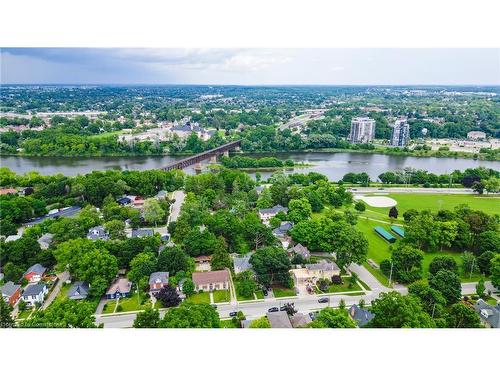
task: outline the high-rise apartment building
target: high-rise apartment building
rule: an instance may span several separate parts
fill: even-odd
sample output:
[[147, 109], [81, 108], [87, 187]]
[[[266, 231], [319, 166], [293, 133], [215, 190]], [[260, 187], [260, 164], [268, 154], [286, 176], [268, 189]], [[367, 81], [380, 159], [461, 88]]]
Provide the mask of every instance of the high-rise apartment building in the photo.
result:
[[394, 125], [391, 140], [391, 145], [399, 147], [403, 147], [407, 146], [410, 138], [410, 128], [406, 118], [397, 119]]
[[350, 133], [347, 139], [352, 143], [367, 143], [373, 140], [375, 135], [375, 120], [367, 117], [356, 117], [351, 120], [351, 126]]

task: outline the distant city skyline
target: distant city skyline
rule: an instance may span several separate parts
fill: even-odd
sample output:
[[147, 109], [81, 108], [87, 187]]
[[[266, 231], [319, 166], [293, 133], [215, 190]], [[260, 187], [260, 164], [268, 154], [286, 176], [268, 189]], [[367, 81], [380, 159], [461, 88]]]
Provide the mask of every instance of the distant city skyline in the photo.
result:
[[1, 84], [191, 84], [214, 85], [478, 85], [500, 85], [500, 49], [276, 49], [137, 49], [63, 48], [1, 48]]

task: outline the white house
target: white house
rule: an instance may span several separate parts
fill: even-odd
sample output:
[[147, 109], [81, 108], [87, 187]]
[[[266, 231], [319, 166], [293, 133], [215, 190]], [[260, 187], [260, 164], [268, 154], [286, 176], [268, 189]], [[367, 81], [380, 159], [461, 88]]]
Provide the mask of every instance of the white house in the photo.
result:
[[29, 305], [34, 306], [36, 302], [43, 303], [45, 296], [48, 292], [47, 286], [44, 284], [29, 284], [25, 289], [22, 295], [22, 299]]

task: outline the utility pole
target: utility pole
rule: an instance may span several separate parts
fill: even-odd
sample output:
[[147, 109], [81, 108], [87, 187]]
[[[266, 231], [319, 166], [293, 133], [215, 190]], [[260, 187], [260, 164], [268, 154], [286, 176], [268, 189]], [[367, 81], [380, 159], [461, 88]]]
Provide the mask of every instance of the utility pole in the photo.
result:
[[475, 258], [475, 256], [472, 261], [470, 273], [470, 278], [472, 278], [472, 273], [474, 268]]
[[391, 289], [392, 281], [393, 265], [393, 261], [391, 260], [390, 276], [389, 279], [389, 286]]

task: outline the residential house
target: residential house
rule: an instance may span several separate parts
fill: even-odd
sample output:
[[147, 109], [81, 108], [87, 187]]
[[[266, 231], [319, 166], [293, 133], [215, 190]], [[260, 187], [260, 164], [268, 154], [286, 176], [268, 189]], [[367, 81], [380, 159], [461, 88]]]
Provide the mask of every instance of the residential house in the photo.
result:
[[150, 292], [157, 292], [162, 288], [168, 285], [169, 273], [167, 272], [155, 272], [150, 275], [149, 280], [149, 286]]
[[268, 225], [269, 224], [269, 220], [274, 217], [280, 212], [284, 212], [286, 214], [288, 213], [288, 209], [280, 205], [275, 205], [275, 206], [271, 208], [261, 209], [259, 210], [259, 214], [260, 218], [264, 224]]
[[48, 292], [48, 288], [47, 288], [46, 284], [39, 283], [37, 284], [29, 284], [25, 289], [22, 295], [22, 298], [28, 305], [33, 306], [37, 303], [43, 303], [45, 296]]
[[297, 328], [306, 326], [310, 323], [312, 322], [311, 316], [308, 314], [298, 313], [297, 311], [291, 318], [290, 316], [290, 321], [292, 325], [293, 328]]
[[23, 275], [23, 279], [24, 277], [28, 282], [33, 283], [38, 283], [42, 279], [45, 274], [46, 270], [46, 268], [42, 266], [43, 265], [37, 263], [29, 268]]
[[0, 191], [0, 195], [14, 194], [18, 194], [17, 189], [11, 188], [1, 188]]
[[90, 287], [89, 283], [85, 281], [78, 281], [73, 284], [69, 290], [67, 294], [68, 298], [70, 299], [77, 300], [86, 299], [89, 293]]
[[292, 247], [286, 250], [291, 258], [292, 257], [295, 255], [299, 255], [303, 257], [301, 258], [308, 259], [309, 259], [311, 254], [307, 247], [306, 247], [299, 243]]
[[284, 221], [280, 223], [280, 226], [279, 226], [272, 231], [272, 232], [276, 237], [281, 238], [287, 236], [288, 231], [292, 229], [293, 227], [293, 223], [289, 221]]
[[12, 281], [8, 281], [5, 285], [3, 285], [1, 289], [2, 293], [2, 297], [6, 303], [11, 304], [9, 305], [14, 306], [17, 302], [21, 296], [21, 286], [19, 285], [14, 284]]
[[125, 206], [123, 205], [128, 205], [132, 203], [132, 199], [128, 197], [122, 197], [116, 200], [116, 202], [120, 205]]
[[293, 328], [292, 324], [288, 315], [286, 311], [280, 311], [276, 312], [268, 312], [266, 315], [272, 328]]
[[22, 235], [16, 234], [12, 235], [10, 235], [6, 237], [5, 242], [9, 242], [16, 241], [22, 237]]
[[128, 279], [124, 278], [117, 278], [113, 283], [106, 292], [106, 298], [109, 299], [116, 299], [124, 297], [128, 297], [130, 295], [132, 284]]
[[133, 200], [133, 206], [136, 208], [142, 208], [144, 204], [145, 200], [140, 196], [135, 196]]
[[194, 272], [192, 275], [192, 281], [194, 282], [196, 291], [203, 290], [203, 291], [224, 290], [229, 290], [229, 283], [230, 277], [229, 272], [226, 268], [225, 270], [212, 271], [206, 272]]
[[375, 315], [367, 309], [362, 308], [355, 304], [349, 308], [348, 312], [351, 318], [357, 323], [358, 327], [363, 327], [367, 325], [374, 317]]
[[311, 284], [313, 285], [317, 283], [320, 279], [330, 279], [334, 276], [340, 276], [340, 268], [333, 262], [323, 260], [318, 263], [312, 264], [306, 264], [305, 268], [296, 269], [292, 269], [290, 272], [296, 286], [302, 286]]
[[203, 255], [194, 258], [196, 271], [211, 271], [211, 261], [212, 257], [210, 256]]
[[89, 229], [87, 236], [87, 238], [94, 241], [97, 240], [108, 240], [109, 236], [104, 227], [105, 226], [97, 226]]
[[49, 233], [47, 233], [43, 235], [37, 240], [42, 250], [45, 250], [49, 248], [53, 240], [53, 234]]
[[167, 198], [168, 194], [168, 192], [164, 190], [159, 191], [156, 195], [156, 198], [159, 199], [163, 199]]
[[487, 303], [483, 299], [479, 299], [474, 306], [475, 311], [478, 313], [484, 325], [490, 328], [500, 328], [500, 301], [497, 301], [497, 305], [493, 306]]
[[235, 256], [233, 259], [233, 266], [235, 274], [237, 274], [251, 269], [252, 266], [251, 266], [250, 262], [251, 254], [246, 254], [248, 255], [240, 256]]
[[141, 228], [138, 229], [133, 229], [131, 235], [132, 238], [138, 237], [141, 238], [155, 235], [153, 229]]

